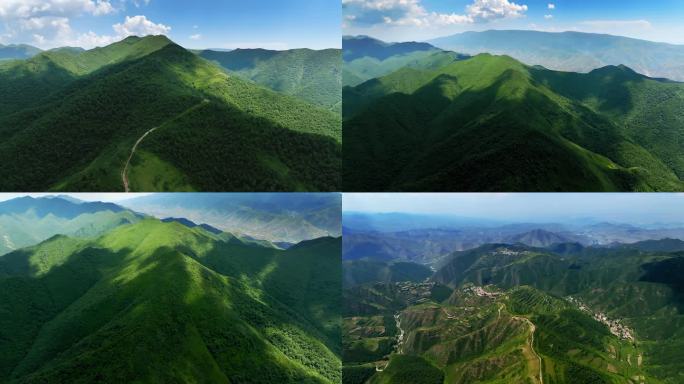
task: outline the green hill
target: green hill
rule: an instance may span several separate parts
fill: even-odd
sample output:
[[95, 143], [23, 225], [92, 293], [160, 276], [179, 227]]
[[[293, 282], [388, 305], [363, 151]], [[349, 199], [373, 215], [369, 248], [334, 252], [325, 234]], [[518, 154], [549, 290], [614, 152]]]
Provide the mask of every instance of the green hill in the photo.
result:
[[341, 125], [339, 115], [296, 98], [275, 92], [226, 73], [219, 67], [178, 46], [162, 36], [140, 38], [131, 37], [110, 46], [83, 52], [61, 50], [44, 52], [31, 59], [0, 66], [0, 92], [13, 96], [0, 100], [0, 161], [8, 165], [0, 170], [0, 190], [48, 190], [111, 191], [124, 190], [124, 172], [127, 176], [130, 190], [274, 191], [287, 190], [338, 190], [341, 159]]
[[344, 88], [344, 189], [358, 191], [677, 191], [684, 189], [680, 140], [684, 124], [681, 113], [684, 109], [684, 86], [678, 83], [647, 78], [622, 67], [608, 67], [585, 74], [570, 74], [526, 66], [510, 57], [482, 54], [467, 60], [457, 61], [435, 70], [426, 70], [404, 67], [386, 76], [370, 80], [358, 86]]
[[339, 49], [314, 50], [306, 49], [296, 49], [281, 51], [277, 51], [261, 49], [238, 49], [230, 51], [221, 51], [205, 50], [198, 52], [201, 57], [219, 64], [229, 72], [269, 88], [275, 91], [294, 96], [339, 113], [342, 105], [341, 94], [342, 66], [341, 53]]
[[176, 221], [166, 223], [150, 219], [134, 224], [120, 226], [95, 239], [81, 241], [60, 235], [33, 247], [16, 251], [0, 258], [0, 381], [10, 383], [68, 382], [73, 383], [109, 382], [282, 383], [335, 383], [340, 381], [339, 334], [340, 239], [327, 238], [301, 243], [287, 251], [234, 241], [225, 241], [217, 234], [199, 226], [191, 228]]

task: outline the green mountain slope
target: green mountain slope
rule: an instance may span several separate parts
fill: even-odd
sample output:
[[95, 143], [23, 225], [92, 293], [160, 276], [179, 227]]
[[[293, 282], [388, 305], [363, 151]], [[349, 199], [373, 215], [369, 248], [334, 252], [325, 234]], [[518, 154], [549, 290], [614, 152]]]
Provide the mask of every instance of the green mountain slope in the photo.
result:
[[[135, 224], [120, 226], [95, 240], [79, 241], [60, 235], [36, 246], [0, 257], [0, 350], [0, 381], [15, 383], [69, 382], [76, 383], [103, 382], [290, 383], [334, 383], [340, 380], [340, 361], [338, 355], [339, 309], [339, 239], [326, 238], [301, 244], [288, 251], [223, 240], [216, 234], [199, 227], [190, 228], [178, 222], [163, 223], [157, 220], [145, 220]], [[326, 293], [314, 297], [311, 292]]]
[[130, 38], [108, 47], [84, 52], [47, 52], [0, 72], [1, 86], [15, 96], [1, 103], [0, 131], [3, 167], [0, 186], [5, 190], [124, 190], [124, 167], [131, 158], [126, 172], [130, 190], [225, 190], [338, 190], [341, 159], [341, 126], [339, 116], [332, 112], [292, 97], [280, 94], [228, 74], [218, 67], [174, 44], [163, 36], [142, 38]]
[[306, 49], [297, 49], [281, 51], [276, 51], [261, 49], [238, 49], [231, 51], [219, 51], [205, 50], [198, 52], [201, 57], [219, 64], [229, 72], [279, 92], [298, 97], [315, 104], [337, 112], [341, 111], [341, 53], [339, 49], [314, 50]]
[[[595, 73], [573, 76], [574, 84], [587, 84], [602, 89], [630, 87], [642, 98], [633, 106], [624, 102], [624, 94], [603, 93], [604, 99], [581, 98], [548, 79], [563, 78], [564, 74], [526, 66], [509, 57], [482, 54], [432, 71], [405, 67], [391, 74], [344, 90], [344, 190], [373, 191], [387, 190], [480, 191], [670, 191], [684, 189], [677, 165], [682, 152], [675, 153], [682, 125], [679, 119], [679, 104], [684, 103], [681, 84], [644, 78], [631, 72], [636, 77], [626, 84], [621, 76], [625, 69], [606, 68], [598, 72], [605, 74], [604, 83], [596, 86]], [[663, 119], [657, 126], [662, 133], [655, 138], [647, 119], [652, 116], [649, 108], [657, 103], [654, 93], [648, 89], [658, 89], [666, 102], [659, 110]], [[628, 108], [629, 126], [610, 105]]]

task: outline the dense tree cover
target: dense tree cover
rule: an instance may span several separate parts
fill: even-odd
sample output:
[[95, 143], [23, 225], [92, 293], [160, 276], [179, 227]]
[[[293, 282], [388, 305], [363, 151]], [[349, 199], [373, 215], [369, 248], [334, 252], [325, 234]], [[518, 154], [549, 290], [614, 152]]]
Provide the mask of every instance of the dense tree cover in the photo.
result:
[[[72, 383], [107, 382], [321, 383], [335, 383], [341, 381], [341, 367], [337, 342], [328, 335], [339, 334], [339, 291], [315, 298], [308, 291], [341, 284], [339, 270], [339, 239], [326, 238], [300, 244], [289, 251], [234, 241], [224, 241], [220, 234], [174, 222], [163, 223], [149, 218], [136, 224], [120, 226], [95, 239], [76, 241], [64, 236], [58, 236], [34, 247], [20, 250], [0, 258], [0, 312], [7, 315], [0, 316], [0, 381], [14, 383], [68, 382]], [[47, 263], [43, 269], [35, 270], [22, 267], [40, 260]], [[300, 279], [302, 265], [311, 268], [307, 279]]]
[[199, 55], [208, 60], [216, 62], [231, 73], [252, 81], [276, 91], [301, 98], [315, 104], [337, 112], [341, 111], [341, 88], [342, 66], [341, 51], [337, 49], [314, 50], [306, 49], [297, 49], [281, 51], [276, 51], [260, 49], [237, 49], [229, 52], [206, 50], [200, 51]]
[[[154, 128], [178, 145], [149, 145], [160, 149], [159, 153], [147, 149], [142, 158], [133, 157], [133, 165], [142, 164], [147, 166], [131, 172], [131, 185], [157, 189], [248, 190], [339, 190], [341, 123], [339, 115], [296, 98], [277, 93], [231, 75], [160, 36], [141, 38], [128, 38], [117, 44], [84, 52], [63, 51], [43, 53], [30, 60], [0, 68], [0, 84], [14, 95], [0, 102], [0, 110], [7, 112], [0, 115], [0, 161], [7, 165], [0, 170], [0, 188], [6, 190], [122, 190], [121, 173], [133, 145], [145, 132]], [[193, 139], [191, 145], [186, 146], [169, 132]], [[155, 171], [169, 175], [152, 175]]]
[[419, 69], [406, 66], [393, 73], [344, 90], [344, 168], [343, 181], [345, 190], [374, 191], [391, 190], [434, 191], [676, 191], [684, 189], [681, 177], [682, 148], [680, 144], [684, 122], [681, 113], [684, 108], [684, 88], [681, 84], [645, 78], [623, 67], [609, 67], [586, 74], [570, 74], [528, 67], [508, 57], [480, 55], [473, 58], [452, 63], [437, 69]]

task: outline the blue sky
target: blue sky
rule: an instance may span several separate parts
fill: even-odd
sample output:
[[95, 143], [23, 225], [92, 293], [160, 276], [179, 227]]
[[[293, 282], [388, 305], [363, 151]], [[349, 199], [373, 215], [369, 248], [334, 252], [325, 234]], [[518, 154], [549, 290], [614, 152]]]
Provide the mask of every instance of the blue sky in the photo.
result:
[[560, 221], [589, 218], [608, 221], [641, 224], [648, 224], [662, 222], [684, 222], [684, 194], [680, 193], [510, 193], [493, 194], [489, 193], [457, 193], [451, 194], [429, 193], [383, 193], [365, 194], [343, 193], [343, 211], [348, 212], [438, 214], [454, 215], [464, 217], [519, 222], [537, 222]]
[[165, 34], [181, 45], [190, 48], [253, 48], [257, 47], [273, 49], [310, 48], [339, 48], [341, 44], [340, 33], [341, 8], [339, 0], [180, 0], [0, 0], [0, 44], [25, 43], [45, 48], [61, 46], [81, 46], [87, 48], [109, 44], [128, 35]]
[[478, 31], [490, 29], [528, 29], [554, 32], [567, 31], [576, 31], [612, 34], [684, 45], [684, 0], [547, 0], [543, 1], [535, 0], [343, 0], [343, 34], [351, 35], [366, 34], [389, 41], [424, 40], [466, 31]]

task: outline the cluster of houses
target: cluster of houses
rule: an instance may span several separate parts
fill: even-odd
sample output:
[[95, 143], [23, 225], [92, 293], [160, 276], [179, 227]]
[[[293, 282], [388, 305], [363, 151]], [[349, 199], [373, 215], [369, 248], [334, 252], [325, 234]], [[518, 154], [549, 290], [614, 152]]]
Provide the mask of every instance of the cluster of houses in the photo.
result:
[[582, 311], [592, 315], [594, 319], [606, 325], [612, 334], [624, 340], [628, 340], [634, 343], [634, 332], [628, 327], [619, 319], [610, 319], [604, 312], [594, 312], [586, 305], [579, 300], [573, 297], [568, 297], [567, 300], [574, 304]]

